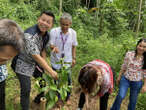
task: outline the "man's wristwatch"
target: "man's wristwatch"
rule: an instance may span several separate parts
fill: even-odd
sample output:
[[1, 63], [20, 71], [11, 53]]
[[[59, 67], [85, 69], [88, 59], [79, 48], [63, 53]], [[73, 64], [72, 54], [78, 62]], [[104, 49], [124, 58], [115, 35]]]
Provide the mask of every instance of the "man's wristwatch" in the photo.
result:
[[76, 60], [76, 57], [73, 57], [74, 60]]

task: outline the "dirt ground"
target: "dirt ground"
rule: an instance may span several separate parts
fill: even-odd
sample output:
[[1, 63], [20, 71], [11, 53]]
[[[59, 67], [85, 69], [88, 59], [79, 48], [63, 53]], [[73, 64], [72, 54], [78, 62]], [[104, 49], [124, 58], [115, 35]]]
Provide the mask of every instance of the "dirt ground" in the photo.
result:
[[[62, 107], [62, 108], [57, 107], [57, 106], [50, 110], [77, 110], [78, 103], [80, 92], [77, 93], [77, 89], [75, 87], [71, 90], [73, 90], [71, 95], [70, 100], [71, 103], [69, 104], [65, 103]], [[92, 103], [89, 102], [90, 108], [89, 110], [99, 110], [99, 100], [98, 99], [96, 100], [92, 100]], [[110, 95], [108, 103], [108, 110], [110, 110], [110, 108], [112, 105], [115, 98], [115, 95], [117, 94], [114, 93]], [[121, 110], [126, 110], [127, 109], [127, 105], [128, 101], [127, 103], [128, 100], [126, 96], [126, 99], [123, 100], [123, 102], [121, 106]], [[40, 105], [33, 105], [32, 103], [31, 108], [31, 110], [40, 110], [39, 107], [40, 109]], [[85, 108], [82, 110], [87, 110]]]
[[[74, 86], [73, 85], [72, 93], [70, 99], [71, 104], [66, 104], [66, 103], [61, 107], [63, 108], [59, 108], [56, 106], [52, 109], [50, 110], [77, 110], [78, 103], [80, 92], [78, 92], [78, 87]], [[20, 90], [19, 86], [14, 86], [16, 87], [15, 90], [18, 91], [14, 93], [16, 94], [13, 94], [13, 98], [14, 110], [20, 110]], [[34, 99], [35, 95], [36, 97], [37, 92], [35, 88], [32, 87], [35, 85], [32, 85], [36, 82], [32, 81], [31, 97], [30, 106], [30, 110], [40, 110], [40, 105], [32, 103], [32, 99]], [[96, 100], [92, 100], [92, 103], [89, 102], [90, 108], [90, 110], [99, 110], [99, 101], [98, 99]], [[116, 93], [112, 93], [109, 98], [108, 105], [108, 110], [110, 110], [110, 108], [112, 105], [116, 96]], [[121, 106], [121, 110], [125, 110], [127, 109], [128, 101], [128, 97], [126, 97], [123, 101]], [[17, 84], [15, 85], [18, 85], [18, 80], [17, 82], [16, 80]], [[82, 109], [85, 110], [85, 109], [86, 108]], [[18, 92], [19, 90], [19, 94]]]

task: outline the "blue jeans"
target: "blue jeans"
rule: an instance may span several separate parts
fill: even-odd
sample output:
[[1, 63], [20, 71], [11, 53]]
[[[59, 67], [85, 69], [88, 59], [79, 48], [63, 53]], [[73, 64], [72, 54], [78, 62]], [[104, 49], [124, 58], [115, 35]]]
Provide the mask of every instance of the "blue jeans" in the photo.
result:
[[126, 79], [124, 75], [121, 77], [119, 91], [114, 103], [110, 110], [120, 110], [120, 107], [123, 99], [125, 98], [128, 88], [130, 88], [130, 94], [129, 101], [128, 110], [135, 110], [137, 99], [139, 93], [141, 88], [142, 88], [142, 83], [143, 85], [142, 81], [130, 81], [127, 79]]

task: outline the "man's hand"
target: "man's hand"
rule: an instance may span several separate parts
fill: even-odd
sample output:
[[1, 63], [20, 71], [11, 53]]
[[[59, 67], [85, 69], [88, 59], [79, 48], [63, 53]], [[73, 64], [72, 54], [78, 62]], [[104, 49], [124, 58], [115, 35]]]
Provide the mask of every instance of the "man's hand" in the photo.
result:
[[57, 47], [53, 47], [52, 52], [57, 53], [59, 53], [59, 49]]
[[58, 76], [57, 72], [53, 70], [50, 74], [55, 80], [58, 80]]
[[120, 75], [119, 75], [116, 81], [116, 84], [119, 85], [121, 77]]
[[74, 58], [72, 61], [72, 67], [74, 67], [76, 63], [76, 60]]

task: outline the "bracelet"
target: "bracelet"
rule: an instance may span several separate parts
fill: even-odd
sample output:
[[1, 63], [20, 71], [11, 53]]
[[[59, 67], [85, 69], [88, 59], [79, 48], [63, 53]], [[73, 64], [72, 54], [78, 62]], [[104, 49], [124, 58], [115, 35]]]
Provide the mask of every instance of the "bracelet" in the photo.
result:
[[73, 57], [74, 60], [76, 60], [76, 57]]

